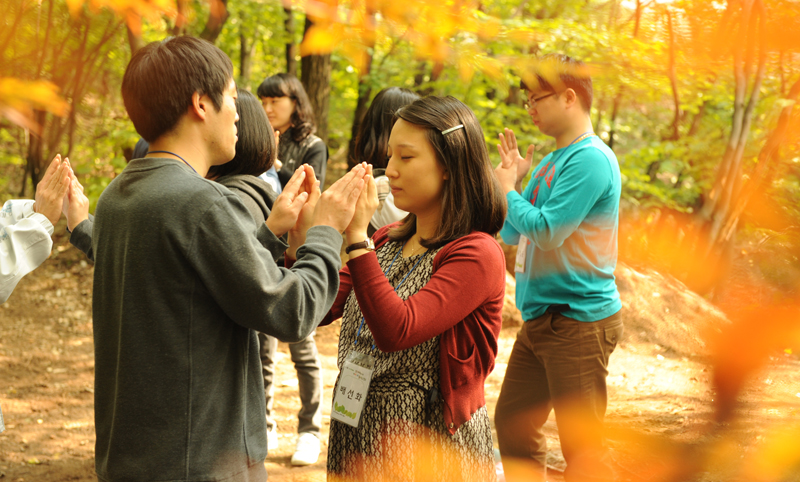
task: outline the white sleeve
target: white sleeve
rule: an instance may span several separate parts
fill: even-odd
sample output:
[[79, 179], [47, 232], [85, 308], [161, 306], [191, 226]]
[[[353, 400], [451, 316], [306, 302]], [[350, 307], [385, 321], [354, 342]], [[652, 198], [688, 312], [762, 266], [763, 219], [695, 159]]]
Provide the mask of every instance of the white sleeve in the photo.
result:
[[6, 202], [0, 211], [0, 303], [5, 302], [22, 277], [37, 267], [49, 257], [52, 247], [52, 241], [51, 236], [54, 230], [53, 226], [45, 216], [33, 211], [33, 200], [12, 200]]

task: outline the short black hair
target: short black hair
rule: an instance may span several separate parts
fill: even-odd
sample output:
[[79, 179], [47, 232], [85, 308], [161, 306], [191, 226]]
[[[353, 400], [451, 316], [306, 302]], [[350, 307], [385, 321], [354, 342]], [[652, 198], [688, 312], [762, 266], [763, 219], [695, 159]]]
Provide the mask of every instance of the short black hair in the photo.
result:
[[372, 164], [374, 168], [385, 168], [387, 164], [388, 141], [391, 131], [395, 114], [399, 108], [409, 104], [420, 98], [420, 96], [408, 89], [396, 87], [390, 87], [380, 91], [375, 97], [359, 125], [354, 151], [352, 155], [355, 162], [366, 162]]
[[549, 92], [557, 92], [570, 87], [576, 94], [585, 110], [590, 112], [593, 100], [593, 87], [588, 67], [585, 63], [563, 54], [547, 54], [537, 59], [533, 66], [523, 73], [520, 83], [520, 88], [527, 91], [535, 90], [537, 84], [541, 90]]
[[277, 154], [274, 131], [258, 99], [251, 93], [245, 90], [239, 90], [236, 102], [236, 107], [239, 118], [237, 123], [238, 133], [238, 139], [235, 147], [236, 151], [234, 158], [227, 163], [211, 167], [208, 172], [208, 178], [215, 178], [227, 175], [244, 174], [259, 176], [268, 170], [274, 164]]
[[291, 117], [292, 131], [292, 139], [296, 142], [300, 142], [310, 135], [316, 133], [316, 126], [315, 117], [307, 94], [301, 82], [294, 75], [287, 73], [280, 73], [267, 78], [261, 83], [257, 89], [257, 94], [259, 98], [269, 97], [274, 98], [287, 96], [296, 102], [295, 109]]
[[233, 76], [232, 61], [219, 49], [207, 41], [187, 36], [181, 36], [150, 43], [136, 52], [127, 66], [122, 82], [122, 95], [125, 107], [137, 131], [148, 143], [152, 143], [173, 129], [192, 103], [192, 95], [196, 92], [210, 97], [217, 111], [221, 108], [224, 91], [228, 86]]

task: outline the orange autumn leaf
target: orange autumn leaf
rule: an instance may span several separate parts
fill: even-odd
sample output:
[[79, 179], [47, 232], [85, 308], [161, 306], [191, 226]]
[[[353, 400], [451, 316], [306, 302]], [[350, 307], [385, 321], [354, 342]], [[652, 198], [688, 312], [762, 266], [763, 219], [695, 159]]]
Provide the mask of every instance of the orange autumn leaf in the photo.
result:
[[33, 121], [33, 109], [45, 110], [59, 116], [65, 116], [69, 111], [69, 104], [58, 95], [58, 88], [55, 84], [45, 81], [26, 81], [8, 77], [0, 79], [0, 116], [8, 119], [13, 123], [39, 134], [42, 127]]
[[743, 470], [744, 480], [756, 482], [767, 481], [787, 480], [797, 469], [800, 464], [800, 448], [796, 442], [800, 433], [800, 425], [795, 424], [789, 427], [782, 427], [768, 434], [760, 444], [754, 450], [749, 453]]
[[[91, 11], [97, 11], [106, 8], [114, 12], [120, 17], [124, 19], [131, 31], [138, 35], [141, 30], [141, 18], [147, 18], [156, 21], [162, 14], [173, 19], [177, 14], [177, 8], [174, 0], [66, 0], [67, 5], [72, 15], [76, 15], [85, 4]], [[213, 1], [210, 6], [215, 7]]]
[[300, 56], [313, 55], [318, 55], [329, 54], [339, 43], [344, 37], [342, 29], [340, 25], [334, 25], [327, 28], [314, 25], [307, 32], [300, 46]]

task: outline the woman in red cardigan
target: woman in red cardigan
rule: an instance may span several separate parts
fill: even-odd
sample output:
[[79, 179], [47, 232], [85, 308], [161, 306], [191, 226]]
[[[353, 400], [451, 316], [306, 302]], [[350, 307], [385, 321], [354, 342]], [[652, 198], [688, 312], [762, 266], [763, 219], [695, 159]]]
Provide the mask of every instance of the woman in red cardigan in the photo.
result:
[[345, 232], [349, 261], [340, 274], [340, 292], [323, 325], [342, 316], [338, 361], [340, 373], [335, 387], [328, 455], [328, 471], [331, 480], [495, 480], [490, 421], [484, 401], [484, 381], [494, 367], [505, 288], [505, 262], [502, 250], [493, 237], [502, 226], [506, 210], [505, 199], [493, 175], [483, 134], [475, 115], [466, 105], [452, 97], [428, 97], [415, 102], [398, 111], [389, 142], [387, 170], [396, 206], [410, 213], [403, 221], [380, 229], [371, 240], [366, 231], [378, 201], [373, 179], [363, 192], [352, 222]]

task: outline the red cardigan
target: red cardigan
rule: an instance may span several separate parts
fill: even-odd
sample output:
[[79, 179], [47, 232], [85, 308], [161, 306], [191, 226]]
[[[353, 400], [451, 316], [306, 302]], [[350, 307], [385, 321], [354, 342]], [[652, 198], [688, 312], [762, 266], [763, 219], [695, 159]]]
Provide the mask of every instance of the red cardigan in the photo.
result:
[[[502, 322], [502, 312], [505, 290], [505, 258], [502, 250], [494, 237], [482, 232], [474, 232], [445, 245], [434, 257], [431, 280], [419, 291], [404, 301], [396, 293], [384, 275], [374, 252], [350, 260], [340, 272], [340, 287], [334, 305], [320, 325], [325, 325], [342, 316], [345, 301], [353, 288], [362, 312], [375, 340], [376, 346], [384, 352], [398, 351], [410, 348], [441, 334], [440, 349], [441, 391], [445, 406], [444, 419], [446, 428], [452, 434], [480, 408], [485, 405], [484, 383], [493, 368], [498, 348], [497, 342]], [[388, 242], [388, 227], [378, 230], [373, 237], [377, 248]]]

